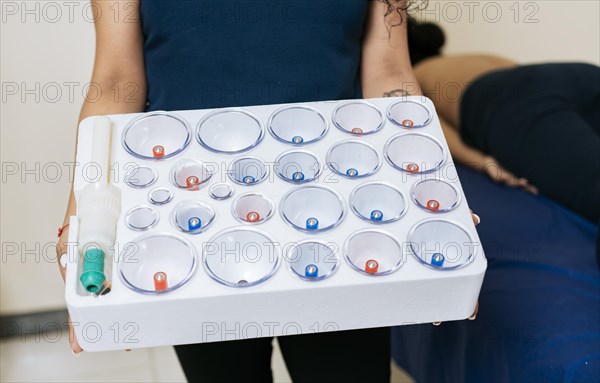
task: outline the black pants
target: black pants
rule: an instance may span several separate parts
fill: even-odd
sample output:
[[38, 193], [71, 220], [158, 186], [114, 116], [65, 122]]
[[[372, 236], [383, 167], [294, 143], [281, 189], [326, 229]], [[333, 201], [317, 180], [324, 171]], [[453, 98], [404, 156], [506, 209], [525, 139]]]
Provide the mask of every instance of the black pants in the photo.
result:
[[596, 223], [600, 218], [600, 67], [586, 64], [543, 64], [525, 66], [493, 72], [482, 76], [471, 84], [461, 99], [461, 133], [465, 142], [491, 155], [516, 176], [525, 177], [545, 195], [554, 199]]
[[[390, 333], [389, 328], [372, 329], [287, 336], [278, 338], [283, 356], [292, 379], [295, 383], [310, 382], [349, 382], [390, 383]], [[271, 362], [272, 338], [259, 338], [255, 339], [175, 346], [176, 352], [185, 374], [189, 382], [209, 383], [218, 382], [272, 382]]]

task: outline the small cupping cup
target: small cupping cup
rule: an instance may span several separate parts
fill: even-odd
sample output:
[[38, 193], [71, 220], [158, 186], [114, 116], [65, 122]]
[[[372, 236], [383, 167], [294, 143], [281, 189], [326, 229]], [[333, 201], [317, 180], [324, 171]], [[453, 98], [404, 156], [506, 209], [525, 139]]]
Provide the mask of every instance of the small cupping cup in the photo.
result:
[[440, 143], [433, 137], [425, 134], [417, 133], [403, 133], [391, 137], [387, 142], [384, 148], [384, 155], [389, 163], [395, 168], [407, 173], [418, 174], [430, 173], [439, 169], [442, 165], [445, 159], [446, 154]]
[[125, 175], [124, 180], [126, 184], [134, 188], [143, 188], [147, 187], [151, 185], [155, 182], [158, 177], [157, 173], [151, 168], [143, 166], [137, 166], [134, 168], [129, 170]]
[[236, 160], [231, 164], [228, 173], [230, 179], [237, 184], [245, 186], [249, 186], [257, 184], [265, 180], [268, 175], [268, 168], [261, 159], [254, 157], [245, 157]]
[[177, 229], [188, 234], [198, 234], [209, 228], [215, 217], [215, 213], [211, 206], [205, 203], [193, 200], [185, 200], [175, 205], [172, 214], [172, 222]]
[[133, 230], [140, 231], [147, 230], [151, 228], [156, 225], [159, 219], [158, 211], [146, 206], [137, 206], [128, 211], [125, 216], [125, 222], [127, 227]]
[[383, 231], [367, 229], [353, 233], [346, 241], [344, 245], [344, 256], [351, 267], [360, 272], [369, 275], [384, 275], [389, 274], [397, 270], [404, 263], [404, 258], [402, 248], [399, 242], [389, 233]]
[[408, 100], [401, 100], [390, 105], [387, 110], [387, 118], [393, 123], [404, 128], [420, 128], [426, 126], [431, 120], [432, 114], [428, 107], [419, 102]]
[[265, 195], [257, 193], [248, 193], [238, 197], [232, 204], [232, 212], [235, 218], [244, 223], [255, 223], [253, 224], [261, 223], [269, 219], [273, 215], [274, 209], [274, 203], [268, 198]]
[[369, 144], [353, 140], [348, 140], [334, 144], [328, 151], [326, 157], [327, 164], [332, 171], [346, 178], [360, 178], [369, 176], [375, 173], [379, 168], [381, 164], [381, 160], [375, 148]]
[[411, 193], [413, 201], [420, 207], [430, 212], [440, 213], [449, 212], [458, 206], [460, 201], [460, 195], [457, 188], [446, 181], [438, 179], [428, 179], [426, 180], [420, 180], [413, 185]]
[[255, 115], [240, 109], [226, 109], [212, 112], [201, 119], [196, 128], [196, 137], [199, 143], [205, 148], [211, 151], [224, 154], [234, 154], [243, 152], [251, 149], [255, 147], [260, 143], [264, 136], [264, 129], [260, 121]]
[[345, 215], [345, 206], [342, 197], [337, 193], [330, 189], [317, 186], [304, 186], [299, 188], [293, 189], [282, 198], [280, 206], [280, 212], [284, 220], [294, 228], [301, 231], [311, 233], [325, 231], [331, 229], [339, 224], [343, 219]]
[[403, 194], [395, 187], [389, 184], [378, 182], [371, 182], [360, 185], [354, 189], [350, 196], [350, 205], [352, 210], [358, 217], [371, 223], [390, 223], [396, 221], [402, 217], [406, 211], [407, 207]]
[[136, 157], [143, 159], [151, 159], [160, 160], [172, 157], [180, 153], [187, 148], [191, 140], [191, 130], [186, 120], [174, 114], [162, 112], [154, 112], [139, 116], [128, 123], [122, 134], [122, 143], [126, 151]]
[[224, 285], [232, 287], [249, 287], [264, 282], [274, 274], [279, 264], [280, 255], [276, 244], [266, 233], [252, 228], [233, 228], [220, 232], [203, 245], [203, 260], [205, 269], [211, 278]]
[[205, 163], [195, 159], [182, 159], [173, 165], [171, 172], [171, 179], [173, 184], [179, 188], [191, 190], [198, 190], [202, 184], [206, 183], [211, 178], [213, 173]]
[[[134, 291], [147, 294], [156, 294], [169, 292], [181, 287], [192, 277], [196, 266], [196, 256], [193, 246], [187, 241], [177, 236], [169, 234], [149, 234], [137, 238], [124, 246], [120, 256], [119, 265], [119, 274], [125, 285]], [[155, 280], [157, 273], [164, 273], [169, 284], [166, 288], [156, 289]]]
[[340, 261], [334, 246], [325, 242], [308, 240], [297, 243], [290, 247], [286, 257], [290, 270], [292, 274], [304, 280], [313, 281], [318, 281], [330, 277], [335, 271], [339, 265]]
[[425, 265], [440, 270], [446, 270], [453, 269], [467, 265], [472, 261], [473, 255], [479, 243], [474, 242], [466, 230], [457, 223], [445, 220], [437, 219], [428, 219], [418, 223], [409, 231], [408, 241], [410, 248], [419, 261]]
[[315, 109], [304, 106], [286, 106], [274, 112], [271, 116], [268, 124], [269, 130], [273, 137], [282, 142], [295, 145], [303, 145], [312, 143], [321, 139], [327, 132], [328, 128], [327, 123], [323, 115]]
[[321, 166], [316, 155], [306, 151], [292, 150], [281, 154], [275, 161], [274, 168], [276, 174], [282, 179], [288, 182], [298, 184], [310, 182], [318, 178], [321, 170]]
[[365, 101], [359, 100], [354, 100], [341, 103], [336, 107], [332, 114], [332, 121], [337, 128], [344, 132], [356, 135], [365, 135], [374, 133], [380, 130], [384, 125], [384, 117], [377, 107]]

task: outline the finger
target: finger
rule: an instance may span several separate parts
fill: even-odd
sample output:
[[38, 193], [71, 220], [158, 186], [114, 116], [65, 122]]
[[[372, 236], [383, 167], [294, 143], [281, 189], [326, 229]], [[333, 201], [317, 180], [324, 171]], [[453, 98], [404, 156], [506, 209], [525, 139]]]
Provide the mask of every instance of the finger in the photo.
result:
[[475, 320], [478, 312], [479, 307], [479, 303], [478, 301], [475, 307], [474, 312], [468, 318], [468, 320]]
[[71, 321], [70, 316], [68, 316], [69, 334], [69, 340], [72, 352], [74, 356], [80, 356], [77, 354], [79, 354], [84, 351], [79, 344], [76, 337], [74, 330], [74, 328]]
[[539, 190], [534, 186], [532, 185], [528, 185], [524, 187], [524, 190], [532, 194], [537, 195], [539, 194]]
[[442, 322], [440, 321], [435, 321], [437, 322], [433, 322], [431, 323], [435, 326], [440, 326]]
[[474, 224], [477, 225], [481, 222], [481, 218], [471, 210], [470, 209], [472, 218]]

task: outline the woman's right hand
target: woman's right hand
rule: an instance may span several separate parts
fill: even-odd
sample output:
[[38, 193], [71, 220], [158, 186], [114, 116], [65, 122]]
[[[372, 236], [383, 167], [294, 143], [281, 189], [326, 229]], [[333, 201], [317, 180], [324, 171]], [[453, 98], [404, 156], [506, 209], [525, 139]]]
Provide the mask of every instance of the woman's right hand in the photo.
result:
[[494, 181], [512, 187], [518, 187], [537, 196], [538, 190], [535, 186], [531, 185], [527, 179], [517, 177], [502, 166], [492, 156], [486, 155], [483, 161], [482, 168], [483, 172], [489, 176]]
[[[66, 266], [68, 258], [68, 247], [69, 227], [67, 226], [62, 229], [56, 246], [57, 258], [57, 264], [61, 275], [64, 282], [66, 278]], [[79, 344], [76, 338], [73, 325], [70, 316], [68, 316], [69, 338], [70, 345], [73, 355], [78, 356], [83, 350]]]

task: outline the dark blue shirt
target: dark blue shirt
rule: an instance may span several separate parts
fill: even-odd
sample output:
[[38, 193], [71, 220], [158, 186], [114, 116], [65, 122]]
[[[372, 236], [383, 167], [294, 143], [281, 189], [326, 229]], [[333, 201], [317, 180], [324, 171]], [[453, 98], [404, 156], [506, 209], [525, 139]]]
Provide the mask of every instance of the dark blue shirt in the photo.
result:
[[361, 98], [359, 71], [363, 30], [368, 4], [367, 0], [237, 1], [220, 0], [141, 0], [141, 13], [144, 37], [144, 53], [148, 92], [148, 110], [177, 110], [353, 98]]

